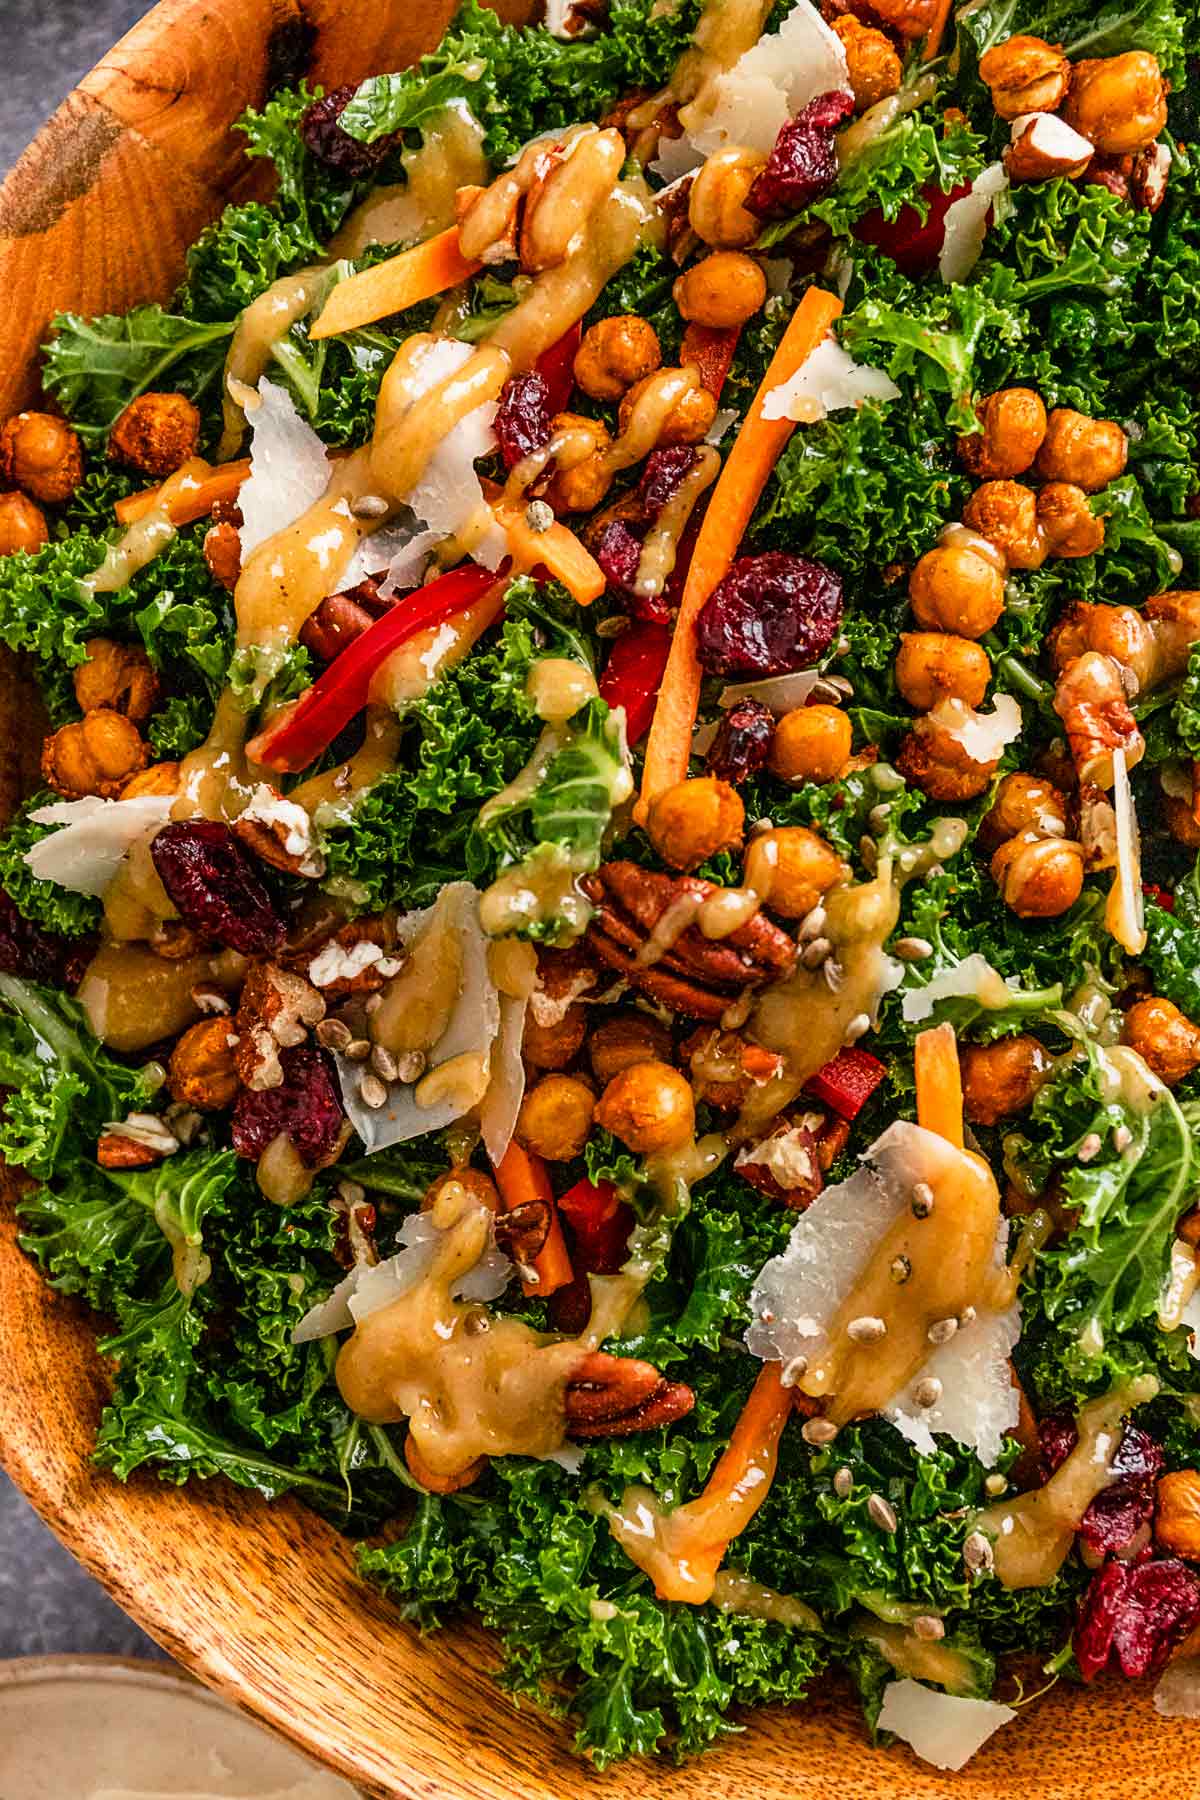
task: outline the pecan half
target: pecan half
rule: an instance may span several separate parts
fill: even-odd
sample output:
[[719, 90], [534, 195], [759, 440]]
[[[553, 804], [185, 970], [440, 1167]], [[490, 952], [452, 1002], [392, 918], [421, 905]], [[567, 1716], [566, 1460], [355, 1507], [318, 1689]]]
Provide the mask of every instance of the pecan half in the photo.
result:
[[262, 1092], [283, 1085], [283, 1072], [279, 1055], [280, 1047], [293, 1047], [305, 1042], [310, 1027], [319, 1023], [325, 1016], [325, 1000], [303, 977], [269, 962], [253, 965], [243, 988], [236, 1020], [237, 1041], [235, 1057], [238, 1077], [252, 1092]]
[[652, 1365], [636, 1359], [619, 1358], [598, 1350], [584, 1357], [566, 1389], [564, 1401], [568, 1435], [574, 1438], [618, 1437], [663, 1426], [691, 1412], [695, 1402], [694, 1392], [685, 1384], [669, 1381]]
[[165, 1153], [147, 1144], [117, 1132], [106, 1132], [98, 1139], [96, 1159], [100, 1167], [118, 1171], [136, 1170], [152, 1166], [163, 1159]]
[[544, 1247], [550, 1233], [552, 1221], [552, 1208], [546, 1201], [532, 1200], [496, 1216], [494, 1230], [497, 1244], [522, 1268], [530, 1266]]

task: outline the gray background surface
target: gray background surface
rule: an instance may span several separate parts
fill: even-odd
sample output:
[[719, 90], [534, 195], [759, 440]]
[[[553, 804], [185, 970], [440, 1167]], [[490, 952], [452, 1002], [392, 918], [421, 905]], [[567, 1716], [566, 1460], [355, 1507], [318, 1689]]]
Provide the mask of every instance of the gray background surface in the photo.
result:
[[[161, 1654], [59, 1544], [8, 1482], [0, 1474], [0, 1657], [49, 1653]], [[147, 9], [146, 0], [0, 0], [0, 22], [4, 35], [5, 80], [0, 110], [0, 170], [7, 170], [42, 123], [78, 80]]]

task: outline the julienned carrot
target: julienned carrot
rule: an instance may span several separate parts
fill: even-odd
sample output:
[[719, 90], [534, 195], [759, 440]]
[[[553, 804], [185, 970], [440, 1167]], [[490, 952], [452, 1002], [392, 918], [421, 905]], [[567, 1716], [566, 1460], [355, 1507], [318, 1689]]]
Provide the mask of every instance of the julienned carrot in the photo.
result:
[[159, 505], [164, 488], [172, 484], [168, 510], [171, 522], [177, 526], [188, 524], [208, 515], [218, 502], [233, 499], [250, 472], [250, 459], [243, 459], [213, 468], [197, 459], [195, 471], [184, 470], [171, 477], [168, 482], [129, 496], [117, 502], [114, 509], [117, 520], [121, 525], [131, 525], [145, 517]]
[[960, 1149], [964, 1147], [963, 1094], [955, 1031], [948, 1022], [919, 1034], [914, 1047], [915, 1080], [918, 1124]]
[[840, 299], [814, 286], [805, 293], [787, 328], [714, 487], [691, 560], [669, 658], [647, 744], [641, 796], [634, 816], [643, 824], [656, 797], [686, 776], [701, 686], [701, 670], [694, 642], [697, 616], [732, 564], [760, 494], [795, 424], [788, 419], [768, 420], [762, 415], [767, 394], [791, 378], [822, 341], [844, 308]]
[[547, 1297], [573, 1281], [573, 1273], [549, 1176], [543, 1159], [525, 1149], [513, 1139], [501, 1160], [493, 1165], [497, 1184], [506, 1210], [510, 1211], [532, 1202], [543, 1202], [550, 1207], [551, 1227], [545, 1243], [533, 1262], [533, 1278], [522, 1281], [525, 1297]]
[[457, 227], [453, 227], [383, 262], [350, 277], [333, 287], [317, 320], [309, 328], [310, 339], [321, 339], [348, 332], [409, 308], [467, 280], [483, 265], [464, 258], [459, 249]]
[[497, 520], [505, 531], [515, 572], [545, 567], [550, 575], [565, 586], [579, 605], [586, 606], [598, 599], [605, 591], [606, 579], [599, 565], [577, 536], [565, 525], [557, 521], [544, 530], [536, 531], [528, 524], [524, 510], [498, 505], [495, 510]]
[[952, 10], [953, 0], [937, 0], [933, 18], [921, 54], [921, 61], [929, 62], [935, 59], [939, 53], [942, 38]]

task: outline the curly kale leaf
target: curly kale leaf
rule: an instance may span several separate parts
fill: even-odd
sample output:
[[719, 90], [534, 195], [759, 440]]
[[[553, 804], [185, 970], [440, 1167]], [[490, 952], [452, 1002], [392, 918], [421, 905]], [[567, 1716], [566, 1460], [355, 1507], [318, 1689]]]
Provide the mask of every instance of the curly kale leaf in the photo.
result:
[[102, 914], [101, 902], [90, 895], [80, 894], [34, 876], [25, 860], [30, 849], [54, 831], [55, 827], [35, 823], [28, 815], [58, 798], [47, 790], [32, 795], [0, 837], [0, 888], [16, 906], [21, 914], [43, 930], [55, 935], [71, 938], [84, 936], [98, 928]]
[[841, 335], [844, 345], [858, 360], [880, 362], [894, 380], [913, 376], [936, 391], [950, 395], [945, 424], [950, 431], [970, 432], [978, 428], [972, 395], [977, 385], [976, 363], [986, 338], [1008, 347], [1020, 342], [1026, 328], [1021, 316], [1009, 303], [992, 298], [982, 287], [951, 286], [914, 293], [906, 308], [870, 295], [842, 319]]
[[0, 1153], [5, 1161], [43, 1179], [51, 1175], [61, 1159], [65, 1167], [73, 1157], [94, 1153], [95, 1140], [106, 1121], [122, 1118], [144, 1100], [141, 1075], [114, 1060], [90, 1035], [78, 1005], [64, 996], [14, 976], [0, 973], [0, 1088], [13, 1089], [5, 1101], [0, 1128]]
[[43, 368], [43, 386], [55, 397], [87, 443], [104, 440], [119, 414], [138, 396], [149, 391], [180, 391], [199, 404], [219, 391], [221, 371], [234, 327], [233, 319], [205, 322], [168, 313], [160, 306], [149, 303], [120, 316], [109, 315], [86, 320], [75, 314], [59, 314], [53, 320]]

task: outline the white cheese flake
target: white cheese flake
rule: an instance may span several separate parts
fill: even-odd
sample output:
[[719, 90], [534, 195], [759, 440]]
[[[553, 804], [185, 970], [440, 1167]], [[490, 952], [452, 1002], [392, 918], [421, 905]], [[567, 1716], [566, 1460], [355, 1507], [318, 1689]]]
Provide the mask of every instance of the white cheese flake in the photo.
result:
[[149, 795], [108, 801], [91, 795], [74, 801], [60, 801], [38, 808], [29, 815], [34, 823], [58, 826], [58, 830], [33, 845], [23, 858], [35, 877], [77, 893], [101, 896], [107, 891], [132, 845], [168, 822], [173, 804], [172, 796]]
[[951, 1696], [907, 1678], [887, 1684], [877, 1723], [880, 1730], [891, 1732], [908, 1744], [919, 1757], [938, 1768], [960, 1771], [999, 1728], [1018, 1716], [1013, 1708], [995, 1702]]
[[770, 390], [765, 397], [762, 415], [768, 420], [787, 419], [802, 423], [815, 423], [835, 411], [860, 408], [868, 399], [882, 403], [898, 398], [901, 390], [886, 372], [857, 362], [831, 337], [827, 337], [805, 360], [789, 380]]
[[998, 1010], [1008, 1005], [1019, 988], [1013, 989], [981, 953], [975, 951], [959, 962], [941, 971], [925, 984], [909, 988], [902, 997], [902, 1016], [907, 1023], [919, 1022], [929, 1018], [940, 1001], [953, 998], [970, 998], [987, 1010]]
[[995, 764], [1008, 746], [1020, 737], [1023, 723], [1020, 705], [1012, 694], [996, 694], [991, 712], [973, 709], [957, 698], [945, 698], [928, 713], [929, 722], [958, 744], [971, 760], [982, 766]]
[[325, 859], [314, 843], [312, 821], [308, 813], [297, 803], [287, 799], [265, 782], [255, 788], [250, 801], [241, 816], [272, 828], [279, 827], [283, 830], [282, 846], [287, 854], [299, 860], [298, 874], [313, 878], [321, 877], [325, 869]]
[[331, 476], [324, 443], [310, 425], [300, 416], [289, 389], [264, 379], [258, 386], [259, 405], [247, 414], [252, 431], [250, 475], [239, 490], [238, 502], [243, 518], [240, 534], [243, 565], [260, 544], [292, 524], [323, 497]]
[[1140, 956], [1147, 939], [1141, 876], [1140, 833], [1128, 773], [1125, 750], [1117, 748], [1113, 753], [1113, 804], [1116, 826], [1116, 868], [1106, 905], [1105, 924], [1110, 934], [1132, 956]]
[[951, 204], [945, 214], [943, 243], [939, 258], [939, 273], [944, 284], [961, 283], [967, 280], [982, 253], [990, 212], [997, 223], [1005, 211], [1010, 178], [1001, 162], [987, 166], [974, 181], [969, 192]]
[[845, 52], [840, 39], [809, 0], [799, 0], [775, 33], [767, 33], [713, 84], [711, 108], [703, 121], [689, 120], [689, 132], [695, 146], [706, 154], [733, 143], [769, 153], [782, 126], [818, 96], [833, 91], [849, 91], [851, 85]]

